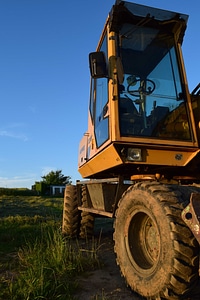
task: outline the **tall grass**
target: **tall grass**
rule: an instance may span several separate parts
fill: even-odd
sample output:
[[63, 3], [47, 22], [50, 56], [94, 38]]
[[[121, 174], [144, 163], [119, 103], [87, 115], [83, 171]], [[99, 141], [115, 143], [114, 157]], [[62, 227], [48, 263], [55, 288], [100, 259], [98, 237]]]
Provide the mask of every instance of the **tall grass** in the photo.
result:
[[54, 229], [55, 230], [42, 231], [41, 237], [36, 239], [34, 243], [29, 242], [19, 250], [18, 254], [20, 266], [20, 270], [16, 278], [10, 278], [7, 282], [7, 289], [4, 293], [8, 300], [34, 300], [38, 299], [59, 300], [70, 300], [74, 299], [73, 295], [73, 291], [77, 288], [76, 275], [88, 269], [91, 269], [97, 266], [98, 262], [97, 255], [98, 246], [93, 243], [90, 244], [91, 248], [82, 248], [77, 241], [73, 242], [62, 237], [60, 230]]
[[83, 272], [97, 268], [99, 264], [97, 256], [100, 240], [76, 241], [65, 238], [61, 233], [62, 207], [62, 200], [52, 199], [44, 199], [40, 197], [9, 198], [2, 197], [0, 200], [0, 300], [57, 300], [70, 300], [74, 299], [73, 294], [77, 291], [78, 285], [76, 278]]

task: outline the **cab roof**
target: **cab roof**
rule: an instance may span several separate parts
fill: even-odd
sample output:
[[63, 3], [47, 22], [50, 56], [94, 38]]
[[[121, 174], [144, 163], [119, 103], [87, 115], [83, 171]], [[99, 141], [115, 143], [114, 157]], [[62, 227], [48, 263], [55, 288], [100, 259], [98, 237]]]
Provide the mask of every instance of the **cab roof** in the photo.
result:
[[178, 22], [179, 24], [178, 28], [182, 28], [179, 32], [180, 42], [182, 42], [188, 19], [188, 15], [176, 12], [151, 7], [125, 1], [117, 0], [115, 4], [112, 8], [109, 15], [110, 31], [119, 32], [121, 26], [125, 23], [129, 23], [141, 26], [145, 26], [157, 28], [164, 27], [169, 31], [173, 32], [172, 28], [176, 26]]

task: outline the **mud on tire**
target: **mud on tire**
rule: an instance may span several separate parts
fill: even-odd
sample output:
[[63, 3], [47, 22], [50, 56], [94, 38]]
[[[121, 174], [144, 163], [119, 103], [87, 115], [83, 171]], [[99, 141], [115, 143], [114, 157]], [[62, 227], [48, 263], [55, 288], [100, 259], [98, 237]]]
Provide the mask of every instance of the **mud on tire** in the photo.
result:
[[190, 193], [186, 195], [185, 190], [180, 187], [162, 185], [156, 182], [143, 182], [131, 186], [124, 194], [121, 199], [116, 213], [114, 238], [115, 244], [115, 251], [117, 258], [117, 262], [120, 267], [122, 274], [125, 278], [129, 286], [136, 292], [148, 299], [187, 299], [186, 295], [190, 292], [197, 282], [199, 264], [198, 259], [199, 247], [190, 230], [181, 219], [181, 212], [183, 207], [187, 205], [189, 201], [188, 197]]

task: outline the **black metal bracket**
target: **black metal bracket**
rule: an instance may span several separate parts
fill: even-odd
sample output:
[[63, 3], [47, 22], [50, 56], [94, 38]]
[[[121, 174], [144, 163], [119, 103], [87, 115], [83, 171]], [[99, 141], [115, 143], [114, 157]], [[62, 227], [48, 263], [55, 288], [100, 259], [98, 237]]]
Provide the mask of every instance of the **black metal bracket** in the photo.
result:
[[192, 193], [190, 199], [190, 203], [185, 208], [182, 212], [182, 218], [183, 220], [190, 229], [200, 245], [200, 193]]

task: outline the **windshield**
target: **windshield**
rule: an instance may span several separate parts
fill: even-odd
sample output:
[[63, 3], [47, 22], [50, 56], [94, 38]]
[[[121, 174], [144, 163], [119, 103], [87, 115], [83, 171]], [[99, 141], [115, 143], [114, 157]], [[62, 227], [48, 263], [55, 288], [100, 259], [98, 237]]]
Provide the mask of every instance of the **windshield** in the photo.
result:
[[120, 56], [122, 61], [124, 74], [124, 81], [119, 87], [119, 93], [120, 97], [119, 104], [120, 130], [122, 136], [140, 136], [157, 137], [169, 139], [186, 140], [191, 140], [191, 136], [182, 88], [174, 45], [173, 38], [167, 35], [163, 32], [153, 28], [142, 27], [131, 24], [124, 24], [121, 29], [120, 34]]

